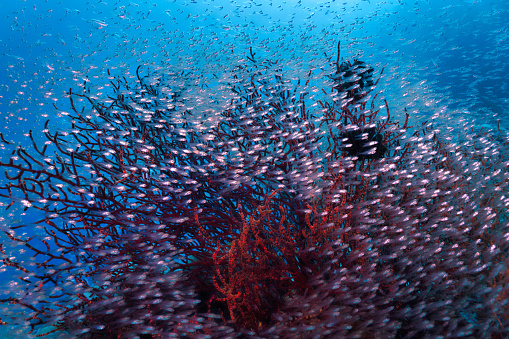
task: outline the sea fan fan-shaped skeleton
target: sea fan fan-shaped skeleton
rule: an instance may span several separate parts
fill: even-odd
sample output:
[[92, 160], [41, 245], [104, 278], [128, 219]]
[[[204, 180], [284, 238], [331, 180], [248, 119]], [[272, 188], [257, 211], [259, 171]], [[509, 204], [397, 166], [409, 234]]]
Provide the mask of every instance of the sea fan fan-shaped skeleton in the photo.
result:
[[[111, 93], [101, 99], [87, 87], [69, 90], [72, 133], [45, 131], [48, 142], [43, 148], [33, 141], [34, 152], [17, 147], [10, 161], [1, 161], [8, 183], [0, 187], [0, 196], [46, 214], [36, 225], [43, 231], [39, 237], [20, 234], [30, 225], [19, 225], [4, 229], [6, 239], [0, 249], [4, 268], [18, 272], [24, 288], [12, 290], [12, 296], [0, 300], [4, 311], [17, 306], [26, 309], [28, 326], [34, 335], [60, 331], [74, 337], [103, 338], [229, 337], [246, 336], [274, 338], [341, 337], [453, 337], [503, 334], [509, 323], [506, 306], [507, 288], [506, 186], [505, 159], [492, 138], [474, 137], [467, 128], [459, 143], [449, 143], [431, 123], [410, 127], [408, 113], [400, 123], [391, 116], [387, 100], [381, 110], [375, 107], [373, 69], [358, 60], [340, 63], [339, 50], [325, 98], [309, 99], [306, 80], [296, 83], [286, 80], [279, 66], [269, 61], [257, 61], [252, 49], [245, 64], [233, 70], [227, 104], [205, 112], [191, 107], [192, 94], [203, 89], [187, 89], [189, 74], [153, 70], [144, 76], [139, 66], [134, 78], [109, 76]], [[35, 256], [29, 264], [12, 253], [16, 245], [28, 248]]]

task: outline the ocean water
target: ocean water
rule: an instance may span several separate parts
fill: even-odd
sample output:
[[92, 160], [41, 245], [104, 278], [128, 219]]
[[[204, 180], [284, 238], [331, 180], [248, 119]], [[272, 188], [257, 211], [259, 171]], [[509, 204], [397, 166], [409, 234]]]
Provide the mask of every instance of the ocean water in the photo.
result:
[[[458, 0], [450, 3], [438, 0], [392, 1], [364, 0], [317, 1], [313, 0], [175, 1], [41, 1], [14, 0], [0, 2], [0, 118], [0, 131], [8, 143], [0, 142], [1, 162], [8, 163], [14, 144], [30, 148], [30, 130], [38, 145], [44, 145], [45, 122], [49, 121], [50, 130], [72, 132], [72, 124], [67, 117], [69, 110], [68, 91], [86, 83], [98, 97], [109, 95], [108, 72], [113, 76], [134, 75], [138, 66], [155, 71], [190, 74], [189, 105], [196, 110], [221, 109], [226, 106], [224, 83], [235, 66], [246, 62], [252, 50], [256, 58], [276, 61], [291, 80], [303, 79], [312, 72], [311, 90], [319, 89], [329, 84], [340, 41], [340, 61], [359, 59], [375, 69], [377, 105], [384, 112], [386, 100], [395, 119], [404, 120], [407, 112], [413, 125], [430, 120], [454, 139], [461, 131], [466, 120], [476, 129], [492, 130], [504, 136], [509, 128], [508, 108], [509, 100], [509, 4], [499, 0]], [[13, 225], [32, 223], [44, 218], [44, 214], [34, 209], [24, 210], [24, 205], [19, 201], [11, 207], [0, 211], [0, 223], [4, 231]], [[7, 298], [19, 283], [10, 268], [3, 267], [0, 271], [0, 284], [6, 288], [0, 298]], [[28, 328], [11, 320], [9, 325], [0, 326], [0, 337], [9, 338]], [[13, 250], [20, 261], [30, 263], [33, 257], [17, 248]], [[12, 314], [0, 316], [6, 319], [23, 313], [23, 309], [12, 309]], [[41, 235], [42, 229], [25, 229], [28, 234]], [[5, 198], [2, 202], [5, 207], [10, 203]], [[6, 247], [9, 240], [2, 234]]]

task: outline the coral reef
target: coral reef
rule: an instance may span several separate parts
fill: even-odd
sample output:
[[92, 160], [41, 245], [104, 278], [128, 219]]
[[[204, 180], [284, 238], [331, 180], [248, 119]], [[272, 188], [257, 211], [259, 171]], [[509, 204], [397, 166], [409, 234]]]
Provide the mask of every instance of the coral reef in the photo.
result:
[[[251, 49], [246, 61], [232, 72], [222, 104], [208, 98], [207, 89], [189, 83], [190, 74], [138, 67], [134, 77], [108, 75], [110, 93], [96, 94], [87, 83], [69, 91], [69, 132], [51, 132], [47, 122], [45, 146], [40, 146], [31, 135], [33, 151], [16, 146], [9, 161], [0, 161], [8, 182], [0, 188], [7, 209], [16, 204], [45, 213], [43, 219], [33, 224], [19, 224], [4, 229], [5, 239], [0, 248], [3, 269], [18, 272], [19, 280], [12, 288], [12, 296], [0, 300], [2, 310], [25, 308], [27, 325], [38, 337], [60, 332], [65, 337], [101, 338], [238, 337], [289, 338], [335, 337], [362, 338], [372, 335], [391, 338], [483, 336], [502, 337], [509, 326], [508, 295], [506, 192], [509, 176], [501, 143], [491, 134], [466, 130], [455, 142], [429, 122], [409, 127], [409, 114], [399, 111], [404, 121], [397, 121], [386, 100], [378, 107], [373, 70], [360, 60], [340, 62], [339, 46], [335, 61], [331, 61], [330, 87], [310, 95], [310, 79], [288, 80], [278, 63], [257, 59]], [[34, 255], [31, 261], [21, 260], [15, 251], [20, 247]], [[209, 100], [210, 110], [196, 109], [195, 100]], [[35, 227], [41, 235], [31, 235], [28, 230]], [[3, 326], [9, 326], [9, 319], [3, 318]]]

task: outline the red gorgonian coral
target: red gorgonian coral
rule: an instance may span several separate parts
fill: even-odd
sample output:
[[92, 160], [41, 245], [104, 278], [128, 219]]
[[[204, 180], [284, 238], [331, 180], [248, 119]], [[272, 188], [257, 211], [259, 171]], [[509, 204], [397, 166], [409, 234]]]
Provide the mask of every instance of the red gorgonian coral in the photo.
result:
[[[453, 143], [429, 122], [411, 127], [408, 113], [401, 122], [395, 120], [386, 101], [378, 108], [372, 77], [374, 70], [359, 60], [340, 62], [339, 47], [337, 57], [331, 64], [330, 85], [310, 95], [312, 77], [291, 82], [277, 63], [257, 60], [252, 50], [243, 64], [234, 69], [227, 86], [229, 92], [220, 99], [211, 99], [205, 88], [195, 86], [192, 74], [158, 69], [144, 72], [139, 66], [134, 77], [109, 75], [111, 94], [96, 94], [90, 84], [68, 91], [71, 129], [67, 132], [44, 131], [48, 142], [41, 147], [31, 135], [33, 150], [15, 147], [11, 160], [0, 162], [7, 175], [0, 192], [8, 208], [16, 202], [45, 213], [36, 224], [41, 234], [22, 234], [30, 225], [21, 224], [4, 228], [5, 240], [0, 248], [4, 269], [17, 272], [23, 287], [12, 288], [11, 295], [0, 300], [5, 314], [18, 307], [26, 310], [26, 320], [33, 334], [96, 338], [236, 337], [243, 336], [276, 338], [305, 337], [422, 337], [501, 336], [507, 329], [506, 204], [505, 192], [507, 181], [504, 147], [489, 133], [467, 130]], [[28, 263], [14, 253], [19, 245], [34, 254]], [[195, 102], [207, 101], [211, 108], [198, 110]], [[3, 327], [13, 321], [5, 318]]]

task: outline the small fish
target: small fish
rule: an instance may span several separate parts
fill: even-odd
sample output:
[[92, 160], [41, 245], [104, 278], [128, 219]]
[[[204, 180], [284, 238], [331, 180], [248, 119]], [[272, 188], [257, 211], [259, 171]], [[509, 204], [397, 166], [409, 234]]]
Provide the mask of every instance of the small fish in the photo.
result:
[[3, 53], [3, 55], [14, 58], [18, 60], [24, 61], [24, 58], [23, 58], [19, 56], [9, 54], [5, 53]]
[[82, 19], [85, 21], [96, 24], [100, 26], [105, 27], [109, 25], [105, 22], [101, 20], [93, 19]]
[[44, 66], [50, 70], [50, 71], [54, 71], [55, 70], [54, 67], [52, 67], [47, 61], [46, 63], [45, 61]]

